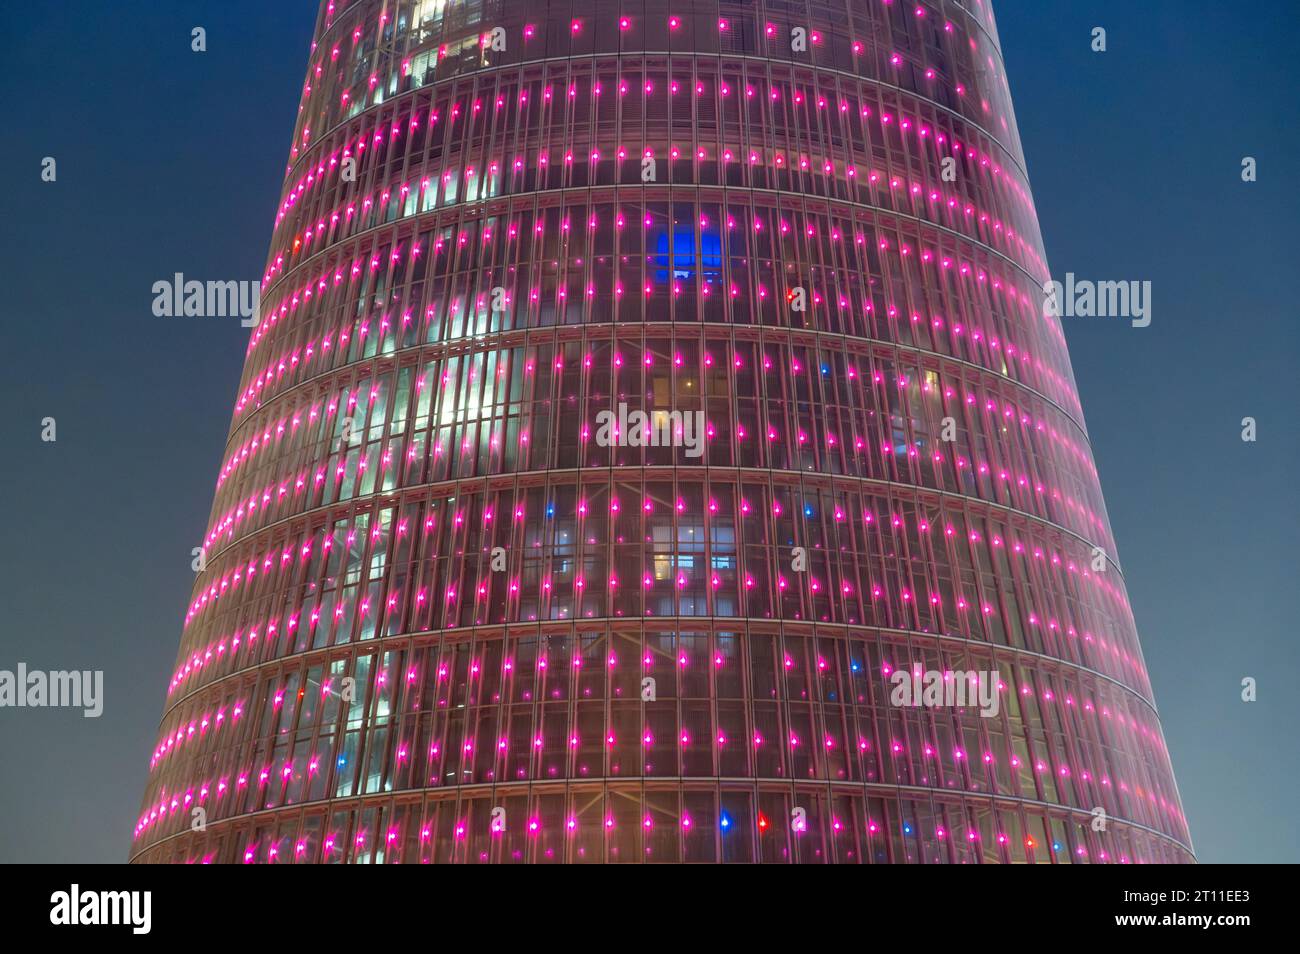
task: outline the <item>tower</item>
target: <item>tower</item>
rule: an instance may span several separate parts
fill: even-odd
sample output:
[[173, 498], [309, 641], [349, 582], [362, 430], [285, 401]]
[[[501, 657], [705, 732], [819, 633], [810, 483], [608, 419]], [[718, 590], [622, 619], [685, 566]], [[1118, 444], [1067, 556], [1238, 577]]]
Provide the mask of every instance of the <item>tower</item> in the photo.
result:
[[320, 12], [245, 368], [131, 855], [137, 862], [1190, 862], [1190, 845], [1108, 523], [1060, 323], [1041, 307], [1048, 274], [992, 16], [985, 2], [838, 0], [806, 5], [707, 0], [618, 4], [325, 0]]

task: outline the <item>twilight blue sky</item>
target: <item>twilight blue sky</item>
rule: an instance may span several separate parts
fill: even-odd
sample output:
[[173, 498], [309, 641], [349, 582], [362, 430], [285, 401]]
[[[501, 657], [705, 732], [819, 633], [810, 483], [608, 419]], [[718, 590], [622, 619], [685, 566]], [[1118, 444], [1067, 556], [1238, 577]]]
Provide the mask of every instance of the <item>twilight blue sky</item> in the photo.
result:
[[[45, 1], [14, 6], [0, 35], [5, 118], [0, 163], [0, 339], [6, 366], [0, 386], [0, 491], [10, 502], [0, 548], [0, 668], [104, 669], [107, 711], [95, 721], [67, 711], [0, 709], [0, 861], [124, 861], [191, 585], [190, 548], [203, 532], [248, 332], [235, 321], [161, 320], [150, 314], [151, 284], [178, 271], [207, 278], [261, 275], [317, 2], [313, 0]], [[1296, 240], [1300, 13], [1294, 0], [1004, 0], [994, 3], [1052, 275], [1153, 281], [1153, 325], [1141, 330], [1117, 321], [1066, 319], [1076, 375], [1129, 590], [1198, 856], [1203, 861], [1300, 861], [1296, 808], [1300, 665], [1296, 626], [1299, 439], [1295, 385], [1299, 349]], [[207, 27], [209, 53], [190, 53], [189, 29]], [[39, 182], [41, 157], [58, 158], [58, 183]], [[1258, 158], [1260, 182], [1240, 182], [1242, 156]], [[1240, 702], [1241, 677], [1259, 679], [1259, 702]], [[1259, 419], [1258, 443], [1240, 441], [1241, 417]], [[40, 419], [58, 419], [58, 443], [40, 443]], [[1089, 31], [1107, 27], [1109, 52], [1091, 53]]]

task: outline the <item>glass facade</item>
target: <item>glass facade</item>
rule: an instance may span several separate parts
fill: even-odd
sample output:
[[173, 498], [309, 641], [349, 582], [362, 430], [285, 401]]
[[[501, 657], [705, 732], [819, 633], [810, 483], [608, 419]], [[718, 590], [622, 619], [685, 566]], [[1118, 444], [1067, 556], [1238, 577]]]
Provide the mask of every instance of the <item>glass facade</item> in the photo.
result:
[[[323, 0], [264, 278], [261, 321], [251, 337], [196, 583], [131, 851], [136, 862], [1191, 862], [1187, 830], [1109, 527], [1059, 319], [1043, 315], [1044, 255], [988, 0], [641, 0]], [[947, 683], [993, 673], [994, 705], [899, 704], [902, 673]], [[650, 444], [600, 422], [621, 406], [670, 425]], [[699, 421], [694, 448], [681, 427]]]

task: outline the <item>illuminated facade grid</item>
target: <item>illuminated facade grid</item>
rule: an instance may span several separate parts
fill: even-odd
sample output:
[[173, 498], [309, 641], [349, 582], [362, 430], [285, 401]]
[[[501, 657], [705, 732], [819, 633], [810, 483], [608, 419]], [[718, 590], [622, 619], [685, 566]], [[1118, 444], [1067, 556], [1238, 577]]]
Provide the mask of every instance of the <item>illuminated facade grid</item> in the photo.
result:
[[[565, 2], [323, 1], [264, 279], [262, 318], [250, 341], [196, 583], [131, 851], [136, 862], [1191, 862], [1190, 842], [1119, 567], [1059, 320], [1042, 314], [1045, 262], [991, 11], [978, 0]], [[893, 704], [897, 671], [997, 674], [997, 711]], [[599, 440], [598, 417], [622, 404], [650, 415], [699, 413], [702, 451]]]

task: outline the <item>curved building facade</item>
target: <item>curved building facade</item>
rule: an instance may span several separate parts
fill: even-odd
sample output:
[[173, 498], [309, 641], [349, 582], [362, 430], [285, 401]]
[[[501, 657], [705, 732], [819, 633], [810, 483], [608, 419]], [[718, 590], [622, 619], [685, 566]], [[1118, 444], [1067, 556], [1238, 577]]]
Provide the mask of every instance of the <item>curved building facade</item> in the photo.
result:
[[261, 321], [251, 337], [205, 543], [131, 853], [136, 862], [713, 862], [1040, 863], [1192, 861], [1191, 847], [1102, 499], [1060, 323], [1041, 307], [1047, 268], [988, 0], [643, 1], [325, 0], [320, 11], [264, 280]]

